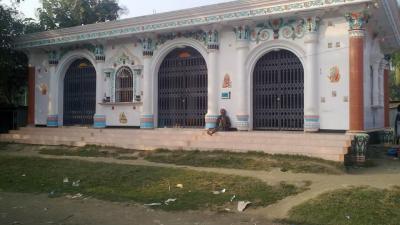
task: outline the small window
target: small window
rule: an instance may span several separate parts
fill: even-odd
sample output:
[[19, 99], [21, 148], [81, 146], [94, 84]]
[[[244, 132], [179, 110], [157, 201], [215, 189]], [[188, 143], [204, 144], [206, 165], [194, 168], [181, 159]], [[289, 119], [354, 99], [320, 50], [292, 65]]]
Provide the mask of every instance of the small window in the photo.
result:
[[116, 82], [116, 102], [133, 102], [133, 74], [131, 69], [127, 67], [122, 67], [117, 71]]

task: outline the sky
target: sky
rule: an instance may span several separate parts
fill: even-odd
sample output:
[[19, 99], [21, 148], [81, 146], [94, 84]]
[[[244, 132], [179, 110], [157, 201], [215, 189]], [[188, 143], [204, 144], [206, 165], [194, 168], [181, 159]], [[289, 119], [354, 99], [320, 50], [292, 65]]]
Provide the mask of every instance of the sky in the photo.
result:
[[[128, 10], [128, 14], [121, 17], [122, 18], [126, 18], [139, 16], [153, 14], [154, 9], [158, 13], [176, 10], [206, 5], [232, 1], [230, 0], [119, 0], [120, 5], [125, 6]], [[40, 6], [39, 0], [23, 0], [25, 1], [19, 4], [19, 10], [24, 13], [25, 17], [36, 18], [35, 13], [36, 9]], [[0, 0], [0, 3], [10, 5], [11, 0]]]

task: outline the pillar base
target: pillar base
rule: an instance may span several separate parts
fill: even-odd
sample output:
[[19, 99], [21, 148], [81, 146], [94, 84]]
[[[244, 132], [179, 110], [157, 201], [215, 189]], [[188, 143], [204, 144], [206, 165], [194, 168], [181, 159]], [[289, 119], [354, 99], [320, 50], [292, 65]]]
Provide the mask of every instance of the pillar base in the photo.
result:
[[104, 115], [94, 115], [94, 122], [93, 127], [97, 129], [106, 128], [106, 116]]
[[141, 115], [140, 124], [140, 128], [143, 129], [154, 129], [154, 115], [148, 114], [146, 115]]
[[47, 127], [57, 127], [59, 126], [58, 121], [58, 115], [48, 115], [47, 118]]
[[318, 132], [320, 129], [320, 117], [317, 115], [307, 115], [309, 116], [304, 116], [304, 131], [307, 132]]
[[351, 148], [349, 152], [350, 159], [353, 164], [360, 165], [364, 164], [366, 160], [366, 158], [369, 140], [369, 136], [367, 133], [363, 132], [358, 132], [350, 131], [346, 133], [348, 134], [346, 135], [352, 135]]
[[237, 119], [236, 122], [237, 130], [240, 131], [248, 131], [249, 129], [249, 115], [237, 115], [236, 118]]
[[212, 129], [217, 127], [217, 124], [216, 123], [219, 116], [220, 115], [206, 115], [205, 117], [205, 121], [206, 125], [205, 128], [208, 129]]

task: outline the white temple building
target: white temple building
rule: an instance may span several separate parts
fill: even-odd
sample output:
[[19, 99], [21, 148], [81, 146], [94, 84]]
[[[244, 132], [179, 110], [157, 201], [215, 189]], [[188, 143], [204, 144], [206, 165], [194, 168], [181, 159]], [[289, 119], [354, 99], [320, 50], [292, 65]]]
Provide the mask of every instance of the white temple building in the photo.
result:
[[39, 126], [57, 127], [61, 126], [128, 127], [138, 127], [145, 129], [172, 127], [187, 128], [213, 128], [221, 108], [225, 108], [232, 121], [232, 126], [240, 131], [260, 130], [321, 132], [365, 132], [383, 130], [389, 126], [388, 95], [389, 64], [386, 55], [400, 49], [400, 20], [397, 2], [392, 0], [248, 0], [237, 1], [177, 11], [26, 35], [17, 40], [16, 48], [24, 51], [29, 55], [30, 71], [30, 123]]

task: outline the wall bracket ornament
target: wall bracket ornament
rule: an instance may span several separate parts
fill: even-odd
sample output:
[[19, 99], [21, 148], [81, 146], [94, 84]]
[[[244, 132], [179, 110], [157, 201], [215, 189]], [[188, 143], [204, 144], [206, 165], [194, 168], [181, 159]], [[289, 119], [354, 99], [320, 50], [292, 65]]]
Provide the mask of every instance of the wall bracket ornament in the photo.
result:
[[48, 59], [49, 65], [58, 65], [59, 61], [61, 57], [59, 52], [55, 50], [51, 50], [53, 51], [48, 52]]
[[251, 31], [249, 27], [250, 26], [238, 26], [234, 28], [234, 31], [236, 36], [236, 40], [239, 41], [246, 41], [250, 40], [250, 37]]
[[95, 57], [97, 62], [98, 61], [105, 61], [106, 57], [104, 53], [104, 49], [103, 45], [96, 45], [94, 51]]
[[155, 49], [155, 47], [153, 39], [149, 38], [144, 38], [139, 41], [141, 42], [143, 49], [143, 56], [151, 56], [149, 57], [153, 56], [153, 53]]

